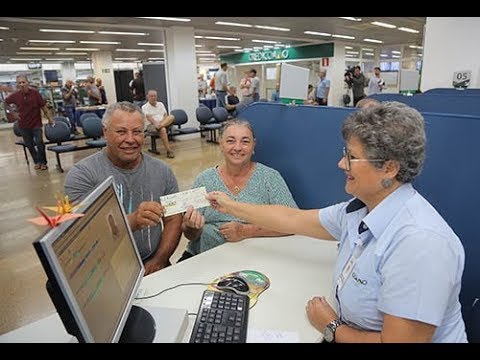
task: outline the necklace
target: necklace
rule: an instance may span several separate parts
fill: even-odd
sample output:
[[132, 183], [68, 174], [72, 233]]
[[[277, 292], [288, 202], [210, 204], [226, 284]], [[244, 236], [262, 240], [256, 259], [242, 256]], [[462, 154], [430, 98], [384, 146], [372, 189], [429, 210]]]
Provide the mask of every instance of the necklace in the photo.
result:
[[219, 168], [219, 169], [221, 176], [230, 192], [236, 196], [242, 191], [249, 179], [253, 168], [256, 167], [252, 164], [249, 169], [247, 173], [240, 179], [240, 183], [233, 183], [230, 176], [228, 176], [225, 170], [220, 167]]

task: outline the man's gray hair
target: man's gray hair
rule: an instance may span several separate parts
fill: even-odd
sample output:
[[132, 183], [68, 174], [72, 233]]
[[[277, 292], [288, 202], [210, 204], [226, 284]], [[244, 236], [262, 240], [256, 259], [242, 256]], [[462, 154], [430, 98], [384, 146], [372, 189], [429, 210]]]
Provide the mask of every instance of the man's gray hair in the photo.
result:
[[[425, 160], [426, 138], [423, 117], [418, 111], [402, 103], [396, 102], [384, 102], [380, 104], [354, 112], [344, 121], [342, 128], [342, 136], [346, 142], [355, 136], [365, 147], [367, 158], [373, 159], [394, 160], [399, 162], [400, 169], [396, 177], [397, 180], [403, 183], [411, 182], [421, 171]], [[372, 162], [373, 165], [379, 168], [383, 166], [383, 162]]]
[[127, 101], [123, 101], [121, 102], [114, 103], [110, 105], [109, 105], [104, 114], [102, 118], [102, 123], [103, 127], [107, 128], [109, 126], [111, 119], [112, 116], [115, 111], [121, 111], [131, 113], [137, 112], [141, 114], [143, 121], [145, 121], [145, 116], [141, 109], [136, 105]]

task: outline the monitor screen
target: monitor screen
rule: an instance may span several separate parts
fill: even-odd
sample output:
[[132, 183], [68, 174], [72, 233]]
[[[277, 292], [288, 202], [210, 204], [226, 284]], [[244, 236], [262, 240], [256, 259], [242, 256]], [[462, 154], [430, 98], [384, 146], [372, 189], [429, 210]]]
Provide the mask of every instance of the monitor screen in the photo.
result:
[[76, 336], [80, 342], [115, 342], [119, 340], [131, 309], [133, 300], [144, 273], [143, 265], [130, 229], [127, 224], [126, 215], [115, 191], [113, 179], [109, 177], [82, 202], [77, 212], [85, 213], [83, 217], [61, 223], [58, 227], [52, 229], [33, 244], [39, 256], [53, 290], [49, 292], [68, 332]]

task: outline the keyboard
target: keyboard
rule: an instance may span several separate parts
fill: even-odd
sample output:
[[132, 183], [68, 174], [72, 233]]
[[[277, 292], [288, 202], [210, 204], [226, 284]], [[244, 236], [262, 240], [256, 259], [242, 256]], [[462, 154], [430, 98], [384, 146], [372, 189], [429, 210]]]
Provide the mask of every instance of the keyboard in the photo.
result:
[[203, 295], [194, 326], [190, 339], [190, 343], [245, 343], [247, 334], [249, 305], [249, 296], [226, 292], [221, 292], [209, 290], [205, 290]]

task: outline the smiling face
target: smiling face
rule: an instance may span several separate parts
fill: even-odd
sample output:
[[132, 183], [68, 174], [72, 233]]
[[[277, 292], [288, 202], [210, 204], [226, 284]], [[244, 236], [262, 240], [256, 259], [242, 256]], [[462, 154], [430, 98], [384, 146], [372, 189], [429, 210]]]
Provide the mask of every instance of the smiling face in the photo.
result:
[[[339, 168], [345, 172], [346, 176], [346, 180], [345, 191], [364, 202], [370, 209], [381, 201], [386, 195], [385, 190], [382, 186], [382, 179], [386, 178], [386, 173], [384, 167], [380, 168], [375, 167], [373, 163], [365, 160], [367, 157], [364, 146], [356, 137], [352, 137], [347, 142], [346, 147], [350, 154], [351, 158], [350, 167], [350, 171], [347, 170], [347, 156], [343, 156], [338, 163]], [[363, 161], [355, 161], [360, 158]], [[372, 204], [371, 208], [368, 204]]]
[[249, 163], [255, 146], [255, 142], [252, 133], [248, 127], [243, 125], [231, 125], [226, 128], [220, 141], [220, 144], [226, 163], [232, 165], [240, 166]]
[[109, 125], [104, 130], [104, 135], [107, 142], [107, 154], [109, 158], [115, 166], [126, 169], [131, 169], [136, 167], [142, 160], [141, 154], [144, 141], [144, 121], [141, 113], [137, 112], [129, 112], [117, 110], [112, 114]]

